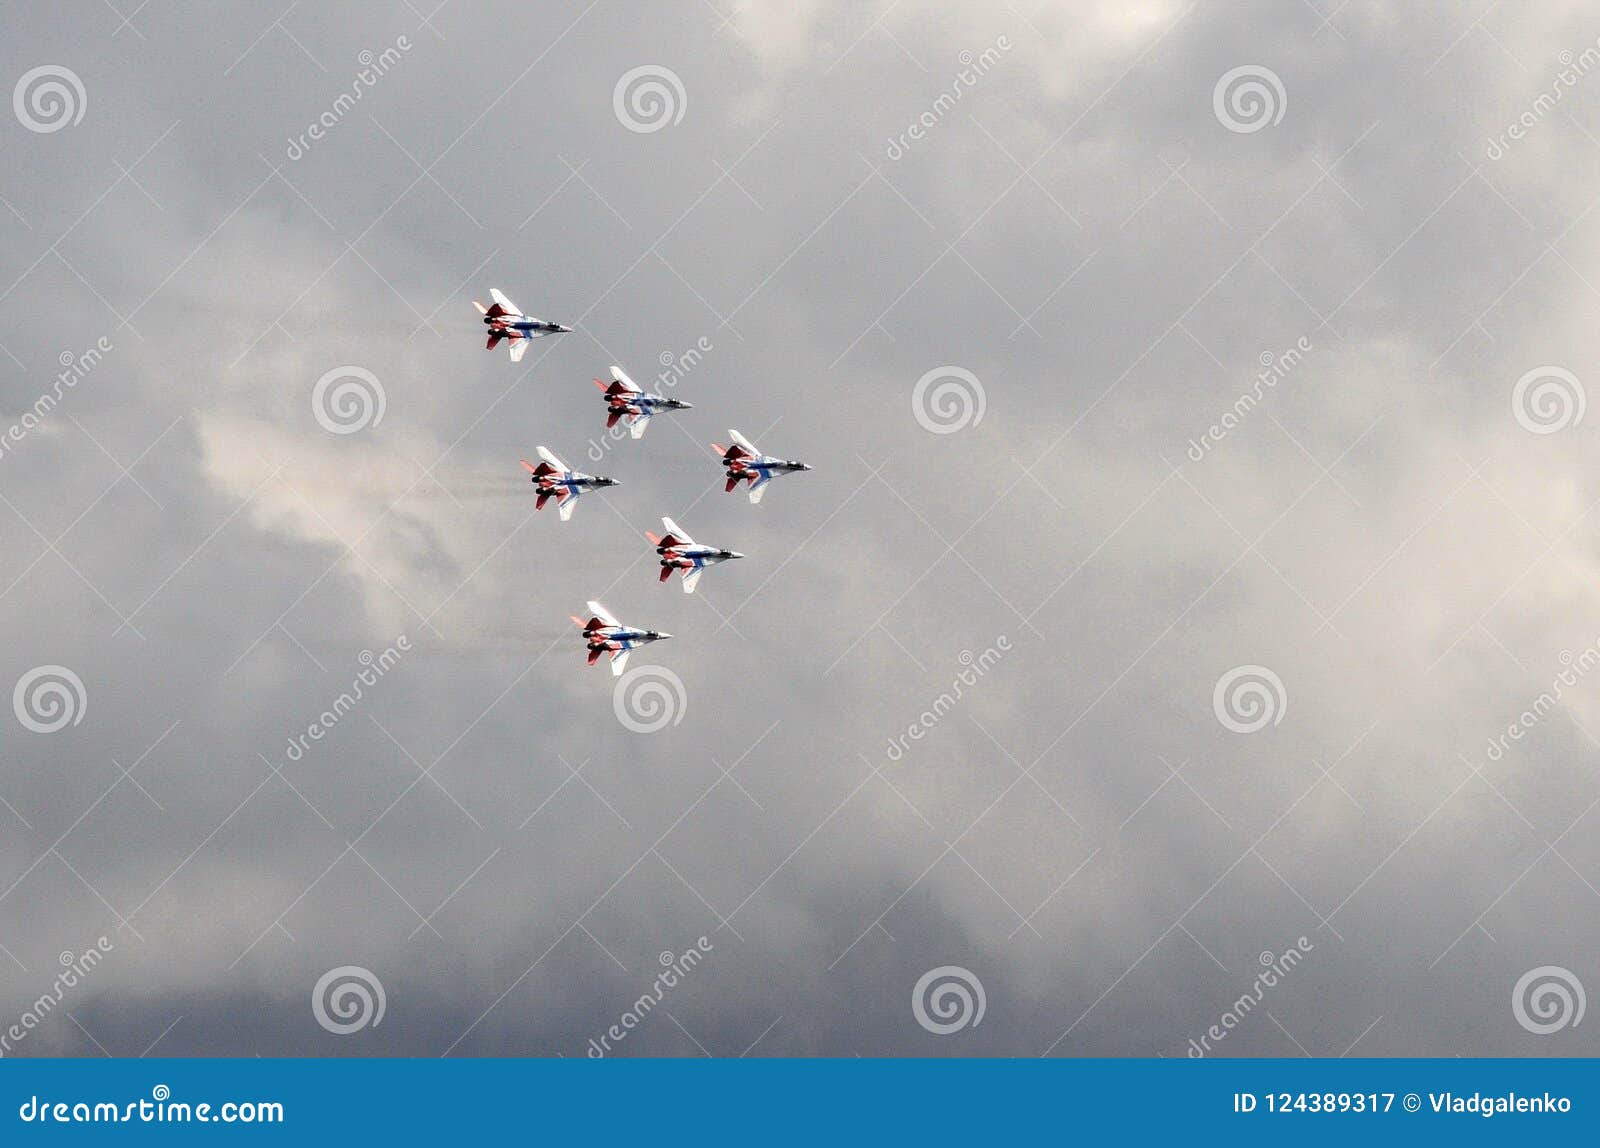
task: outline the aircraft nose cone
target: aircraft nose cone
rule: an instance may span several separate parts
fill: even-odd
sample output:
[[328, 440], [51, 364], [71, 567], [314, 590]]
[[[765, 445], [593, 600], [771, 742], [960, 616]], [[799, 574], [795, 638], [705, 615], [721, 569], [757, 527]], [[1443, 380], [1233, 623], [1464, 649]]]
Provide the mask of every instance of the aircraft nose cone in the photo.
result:
[[669, 639], [673, 637], [673, 635], [669, 633], [664, 632], [660, 632], [655, 636], [659, 639]]
[[727, 556], [732, 559], [742, 559], [745, 555], [739, 552], [729, 552]]
[[571, 333], [574, 329], [569, 326], [557, 324], [556, 329], [558, 333]]
[[693, 409], [693, 404], [688, 402], [681, 402], [680, 409]]

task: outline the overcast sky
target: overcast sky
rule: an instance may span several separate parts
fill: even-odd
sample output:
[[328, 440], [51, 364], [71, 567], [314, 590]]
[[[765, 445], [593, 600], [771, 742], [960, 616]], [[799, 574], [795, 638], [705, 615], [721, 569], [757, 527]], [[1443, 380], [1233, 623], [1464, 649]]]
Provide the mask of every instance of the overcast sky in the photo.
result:
[[[0, 1030], [32, 1016], [6, 1055], [585, 1055], [616, 1024], [608, 1055], [1187, 1055], [1213, 1024], [1212, 1055], [1597, 1055], [1599, 1025], [1574, 1023], [1600, 979], [1600, 412], [1584, 412], [1600, 358], [1600, 19], [1583, 3], [928, 3], [537, 4], [455, 0], [361, 6], [86, 2], [7, 6], [0, 73], [14, 100], [0, 128], [0, 690]], [[595, 379], [614, 363], [692, 403], [636, 441], [607, 442]], [[626, 692], [585, 658], [570, 617], [596, 596], [626, 621], [677, 635], [632, 657]], [[708, 571], [693, 597], [660, 583], [647, 539], [662, 515], [748, 558]], [[540, 446], [623, 485], [584, 498], [571, 522], [536, 512], [519, 461]], [[776, 480], [759, 507], [724, 491], [712, 444], [731, 427], [814, 471]], [[473, 303], [492, 287], [575, 333], [488, 354]], [[317, 984], [349, 966], [384, 1011]], [[58, 991], [59, 974], [105, 937], [101, 962]]]

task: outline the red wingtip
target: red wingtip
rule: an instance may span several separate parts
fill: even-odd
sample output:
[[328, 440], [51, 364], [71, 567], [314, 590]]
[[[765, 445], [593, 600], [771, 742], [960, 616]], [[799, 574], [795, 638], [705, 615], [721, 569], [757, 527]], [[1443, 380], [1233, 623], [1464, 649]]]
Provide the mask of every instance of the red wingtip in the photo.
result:
[[718, 455], [723, 455], [726, 453], [726, 449], [719, 443], [713, 442], [711, 445]]
[[660, 540], [652, 531], [646, 531], [645, 534], [648, 540], [654, 545], [659, 544]]
[[537, 473], [537, 466], [527, 460], [523, 459], [520, 461], [522, 466], [531, 473]]
[[608, 390], [608, 384], [597, 378], [593, 380], [595, 386], [603, 391]]
[[586, 622], [577, 616], [568, 615], [572, 622], [581, 628], [586, 627]]

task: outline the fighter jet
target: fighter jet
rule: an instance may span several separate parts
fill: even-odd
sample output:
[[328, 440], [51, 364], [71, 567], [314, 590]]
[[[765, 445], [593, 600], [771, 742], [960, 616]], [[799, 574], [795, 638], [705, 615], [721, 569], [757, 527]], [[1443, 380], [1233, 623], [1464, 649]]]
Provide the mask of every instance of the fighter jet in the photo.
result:
[[608, 477], [590, 475], [570, 469], [542, 445], [536, 450], [541, 460], [537, 466], [524, 459], [521, 465], [530, 473], [532, 482], [538, 487], [536, 509], [542, 510], [549, 499], [554, 496], [558, 503], [560, 521], [566, 521], [570, 519], [578, 499], [585, 491], [618, 485], [618, 481]]
[[590, 601], [586, 604], [592, 616], [587, 622], [574, 615], [572, 621], [582, 628], [588, 653], [588, 665], [594, 665], [603, 653], [611, 652], [611, 667], [613, 676], [621, 676], [631, 649], [657, 641], [672, 638], [671, 634], [650, 630], [641, 630], [624, 626], [598, 602]]
[[734, 445], [725, 448], [720, 444], [712, 444], [721, 456], [726, 470], [726, 491], [732, 492], [742, 479], [749, 483], [748, 494], [753, 505], [760, 502], [767, 483], [776, 476], [798, 471], [810, 471], [813, 467], [802, 462], [780, 459], [763, 454], [737, 431], [730, 429], [729, 433]]
[[670, 518], [663, 517], [662, 522], [668, 534], [661, 537], [646, 531], [646, 536], [655, 547], [660, 557], [660, 581], [667, 582], [675, 569], [683, 571], [682, 585], [685, 593], [693, 593], [697, 582], [706, 567], [728, 560], [745, 557], [742, 553], [696, 543]]
[[509, 341], [509, 354], [512, 362], [519, 362], [527, 348], [528, 341], [546, 335], [571, 332], [573, 328], [556, 323], [548, 322], [523, 314], [498, 288], [491, 288], [492, 305], [486, 308], [481, 302], [474, 301], [488, 330], [486, 349], [493, 350], [503, 338]]
[[614, 380], [609, 385], [598, 379], [594, 380], [596, 386], [604, 392], [608, 408], [607, 428], [614, 426], [618, 420], [627, 417], [630, 436], [636, 440], [642, 438], [649, 419], [659, 411], [691, 409], [692, 404], [658, 394], [643, 392], [623, 371], [619, 366], [613, 365], [610, 369]]

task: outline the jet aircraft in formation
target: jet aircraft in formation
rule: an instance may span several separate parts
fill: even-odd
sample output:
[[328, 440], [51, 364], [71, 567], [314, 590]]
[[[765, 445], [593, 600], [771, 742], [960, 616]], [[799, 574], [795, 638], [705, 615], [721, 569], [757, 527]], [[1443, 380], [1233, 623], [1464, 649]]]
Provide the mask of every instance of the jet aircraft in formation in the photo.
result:
[[619, 485], [618, 481], [609, 477], [590, 475], [571, 469], [542, 445], [536, 448], [541, 461], [536, 465], [522, 459], [522, 466], [531, 474], [531, 480], [538, 488], [535, 510], [542, 510], [552, 496], [557, 500], [560, 520], [566, 521], [571, 518], [578, 499], [585, 491]]
[[741, 480], [748, 482], [748, 492], [751, 503], [759, 504], [765, 491], [765, 487], [774, 477], [796, 472], [810, 471], [812, 467], [806, 463], [764, 455], [736, 430], [730, 429], [729, 434], [734, 444], [725, 448], [720, 444], [712, 444], [721, 456], [726, 472], [725, 491], [732, 492]]
[[621, 676], [632, 649], [658, 641], [671, 638], [672, 634], [651, 630], [643, 630], [622, 624], [599, 603], [591, 600], [587, 604], [591, 616], [587, 622], [574, 615], [571, 620], [581, 628], [588, 652], [588, 664], [594, 665], [603, 653], [611, 653], [611, 667], [613, 676]]
[[743, 553], [697, 543], [670, 518], [664, 517], [662, 521], [667, 533], [659, 537], [652, 532], [646, 532], [646, 536], [655, 547], [660, 558], [660, 581], [667, 582], [675, 570], [683, 570], [682, 585], [685, 593], [693, 593], [698, 580], [707, 567], [732, 559], [744, 558]]
[[520, 362], [529, 342], [533, 339], [553, 334], [570, 333], [573, 328], [556, 323], [544, 321], [524, 314], [497, 288], [490, 288], [492, 305], [486, 308], [480, 301], [474, 303], [481, 315], [488, 332], [486, 348], [493, 351], [502, 340], [507, 340], [511, 362]]
[[[666, 583], [675, 571], [681, 571], [684, 593], [693, 593], [705, 568], [745, 556], [738, 551], [697, 543], [669, 517], [661, 519], [667, 534], [645, 533], [659, 555], [660, 581]], [[813, 469], [806, 463], [765, 455], [736, 430], [729, 430], [732, 446], [713, 445], [725, 470], [725, 490], [731, 492], [744, 481], [752, 504], [759, 504], [772, 478]], [[542, 510], [553, 497], [562, 521], [569, 520], [582, 493], [620, 484], [614, 479], [573, 470], [542, 445], [537, 447], [540, 463], [521, 461], [536, 489], [536, 509]], [[623, 625], [597, 601], [588, 601], [589, 620], [573, 616], [583, 635], [590, 665], [609, 652], [613, 676], [620, 676], [632, 649], [672, 637], [666, 633]], [[651, 418], [662, 411], [690, 410], [693, 404], [639, 388], [619, 366], [611, 366], [612, 383], [594, 380], [606, 398], [608, 429], [625, 419], [632, 439], [641, 439]], [[512, 362], [519, 362], [532, 338], [573, 331], [570, 327], [525, 315], [500, 290], [491, 287], [492, 306], [474, 302], [488, 331], [487, 348], [492, 350], [506, 340]]]
[[595, 385], [603, 391], [608, 408], [607, 427], [613, 427], [620, 420], [626, 418], [631, 437], [636, 440], [642, 438], [650, 418], [660, 411], [685, 410], [692, 408], [692, 404], [655, 393], [647, 393], [638, 388], [619, 366], [613, 365], [611, 369], [613, 380], [609, 385], [596, 378]]

